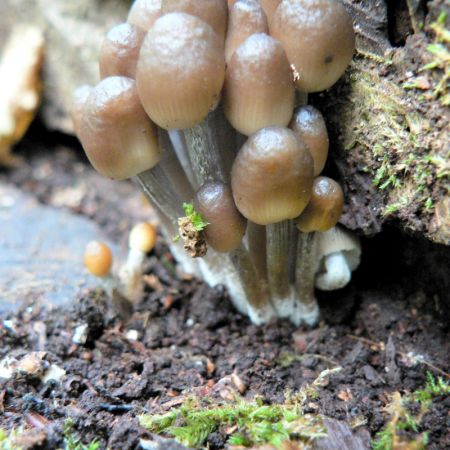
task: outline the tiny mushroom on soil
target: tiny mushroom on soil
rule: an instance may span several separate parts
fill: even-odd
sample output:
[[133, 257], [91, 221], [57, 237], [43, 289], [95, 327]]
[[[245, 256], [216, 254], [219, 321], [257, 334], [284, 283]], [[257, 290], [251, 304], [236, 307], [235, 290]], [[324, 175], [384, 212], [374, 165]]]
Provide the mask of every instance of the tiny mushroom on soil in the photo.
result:
[[[338, 0], [214, 0], [203, 3], [192, 0], [136, 0], [125, 23], [114, 27], [105, 38], [100, 54], [100, 75], [104, 78], [96, 87], [83, 87], [74, 94], [73, 112], [74, 126], [93, 166], [103, 175], [119, 179], [135, 177], [154, 205], [165, 237], [175, 236], [178, 225], [184, 242], [170, 243], [171, 249], [185, 270], [200, 275], [211, 285], [225, 284], [236, 307], [258, 325], [277, 317], [286, 317], [295, 323], [316, 324], [319, 314], [313, 288], [334, 289], [346, 284], [359, 261], [360, 248], [356, 237], [335, 227], [342, 213], [343, 193], [335, 181], [321, 175], [327, 161], [329, 140], [324, 118], [319, 111], [307, 104], [307, 93], [325, 90], [341, 77], [352, 58], [355, 38], [351, 18]], [[148, 224], [131, 233], [129, 258], [122, 272], [140, 277], [146, 250], [137, 245], [135, 239]], [[338, 234], [345, 234], [340, 246], [336, 245]], [[195, 260], [182, 251], [183, 246]]]

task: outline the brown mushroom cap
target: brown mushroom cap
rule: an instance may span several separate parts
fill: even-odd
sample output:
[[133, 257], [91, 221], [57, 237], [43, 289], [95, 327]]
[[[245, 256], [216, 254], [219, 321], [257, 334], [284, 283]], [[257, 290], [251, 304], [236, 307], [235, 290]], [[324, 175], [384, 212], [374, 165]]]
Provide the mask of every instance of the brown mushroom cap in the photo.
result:
[[130, 10], [128, 15], [127, 22], [147, 32], [151, 27], [156, 20], [162, 15], [161, 6], [161, 0], [135, 0]]
[[268, 20], [270, 21], [270, 20], [273, 15], [273, 14], [281, 1], [282, 0], [260, 0], [261, 5], [265, 13]]
[[266, 34], [260, 33], [251, 36], [235, 51], [227, 68], [224, 93], [224, 111], [227, 118], [235, 129], [244, 134], [249, 135], [264, 127], [272, 125], [287, 125], [292, 116], [294, 105], [295, 89], [289, 64], [284, 51], [280, 43]]
[[335, 226], [341, 217], [344, 203], [344, 197], [342, 189], [337, 182], [327, 177], [319, 176], [314, 181], [311, 199], [307, 206], [300, 216], [296, 219], [296, 224], [299, 230], [306, 233], [315, 231], [324, 232]]
[[231, 190], [227, 185], [219, 182], [210, 182], [202, 185], [195, 195], [194, 207], [209, 224], [205, 229], [205, 234], [207, 242], [214, 250], [221, 252], [229, 252], [237, 248], [240, 244], [245, 233], [247, 221], [238, 211], [234, 202]]
[[321, 91], [330, 87], [341, 77], [352, 58], [355, 46], [355, 37], [351, 18], [342, 4], [335, 0], [283, 0], [278, 7], [269, 22], [270, 34], [281, 42], [291, 63], [299, 75], [297, 86], [300, 91], [307, 92], [314, 92]]
[[268, 26], [266, 17], [260, 3], [256, 0], [237, 0], [230, 10], [229, 16], [228, 29], [225, 44], [225, 59], [228, 64], [235, 50], [251, 35], [257, 33], [264, 33], [268, 34]]
[[222, 41], [209, 25], [196, 17], [183, 13], [169, 13], [157, 20], [146, 36], [142, 45], [137, 68], [136, 79], [139, 96], [145, 109], [154, 122], [166, 129], [177, 129], [190, 128], [201, 122], [218, 102], [224, 79], [225, 67]]
[[224, 40], [226, 35], [228, 11], [227, 4], [224, 0], [210, 0], [206, 1], [192, 0], [162, 0], [162, 7], [163, 15], [172, 12], [183, 12], [195, 16], [199, 18], [211, 26], [218, 35]]
[[117, 75], [126, 76], [131, 78], [135, 78], [136, 68], [140, 48], [145, 35], [143, 30], [128, 23], [123, 23], [113, 27], [107, 34], [101, 46], [99, 61], [99, 70], [101, 79], [111, 76]]
[[329, 140], [326, 125], [323, 116], [317, 109], [310, 105], [306, 105], [297, 108], [291, 121], [289, 127], [296, 133], [298, 137], [306, 143], [314, 161], [314, 176], [318, 176], [322, 171], [325, 165], [328, 156]]
[[117, 179], [125, 179], [149, 169], [159, 162], [160, 156], [155, 127], [149, 119], [141, 105], [138, 97], [134, 80], [126, 77], [108, 77], [100, 82], [92, 91], [86, 101], [79, 127], [79, 138], [91, 163], [98, 172], [105, 176]]
[[302, 212], [310, 199], [313, 181], [313, 161], [306, 145], [300, 141], [292, 130], [282, 127], [274, 126], [262, 129], [250, 136], [237, 155], [232, 168], [232, 190], [237, 209], [248, 219], [257, 224], [264, 225], [278, 222], [296, 217]]
[[72, 103], [70, 109], [70, 113], [72, 121], [76, 135], [79, 135], [79, 128], [82, 116], [85, 103], [91, 92], [94, 87], [87, 85], [83, 85], [74, 90], [72, 97]]

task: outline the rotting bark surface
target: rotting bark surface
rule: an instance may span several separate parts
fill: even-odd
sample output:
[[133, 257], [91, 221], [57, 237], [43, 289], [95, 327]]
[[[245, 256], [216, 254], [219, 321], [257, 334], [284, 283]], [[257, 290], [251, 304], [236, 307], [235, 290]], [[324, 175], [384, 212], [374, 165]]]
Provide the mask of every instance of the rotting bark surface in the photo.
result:
[[[31, 305], [15, 313], [4, 314], [0, 319], [0, 360], [7, 355], [20, 356], [33, 351], [45, 351], [47, 360], [64, 369], [67, 375], [59, 382], [42, 384], [38, 377], [22, 376], [0, 381], [0, 424], [5, 429], [25, 427], [24, 439], [29, 448], [54, 449], [62, 446], [63, 427], [69, 417], [73, 420], [73, 432], [86, 443], [96, 438], [103, 448], [137, 449], [139, 440], [149, 434], [138, 425], [137, 416], [144, 412], [160, 412], [180, 403], [191, 393], [214, 399], [226, 385], [232, 392], [238, 390], [229, 377], [235, 372], [245, 387], [245, 398], [260, 396], [267, 402], [282, 402], [287, 390], [296, 391], [316, 378], [326, 368], [342, 367], [307, 405], [307, 412], [322, 414], [341, 421], [367, 449], [370, 438], [386, 424], [388, 416], [384, 409], [392, 392], [408, 393], [422, 387], [428, 370], [438, 376], [448, 370], [448, 335], [449, 289], [445, 271], [449, 261], [445, 247], [404, 237], [392, 230], [364, 243], [363, 262], [350, 288], [319, 296], [324, 320], [316, 330], [298, 329], [283, 320], [263, 327], [253, 326], [233, 309], [225, 292], [220, 289], [211, 289], [195, 280], [175, 276], [172, 257], [161, 240], [146, 262], [146, 293], [128, 324], [124, 325], [108, 315], [104, 296], [97, 291], [89, 291], [74, 299], [72, 307], [64, 309]], [[82, 182], [102, 183], [88, 166], [68, 149], [50, 148], [45, 144], [39, 152], [25, 152], [27, 163], [18, 169], [0, 175], [1, 180], [33, 192], [42, 203], [54, 203], [56, 194]], [[114, 183], [105, 190], [89, 191], [76, 206], [67, 200], [57, 204], [81, 215], [87, 215], [106, 229], [110, 237], [122, 241], [130, 223], [118, 201], [132, 191], [130, 183]], [[423, 422], [429, 434], [429, 449], [444, 449], [450, 446], [447, 426], [449, 398], [434, 401]], [[72, 343], [73, 330], [81, 324], [88, 324], [88, 340], [84, 346]], [[209, 444], [212, 449], [222, 449], [227, 438], [223, 430], [212, 435]], [[50, 160], [56, 169], [54, 178], [39, 176]], [[133, 214], [142, 206], [128, 203], [129, 217], [142, 218]], [[126, 338], [129, 330], [137, 330], [137, 340]], [[24, 148], [36, 150], [25, 141]], [[105, 195], [109, 200], [109, 207], [105, 209]]]

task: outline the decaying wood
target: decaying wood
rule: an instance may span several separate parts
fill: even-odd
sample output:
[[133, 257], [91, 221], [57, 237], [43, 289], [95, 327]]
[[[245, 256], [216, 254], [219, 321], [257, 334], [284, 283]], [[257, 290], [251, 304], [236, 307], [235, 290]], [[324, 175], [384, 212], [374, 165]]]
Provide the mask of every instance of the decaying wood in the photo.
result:
[[13, 165], [18, 160], [11, 153], [11, 147], [22, 138], [33, 119], [40, 102], [42, 87], [40, 75], [43, 60], [44, 46], [44, 38], [41, 30], [33, 26], [19, 25], [14, 28], [9, 39], [4, 48], [0, 62], [0, 165]]
[[[378, 0], [367, 1], [343, 0], [354, 20], [357, 39], [357, 53], [345, 76], [328, 92], [312, 96], [312, 100], [324, 113], [329, 128], [331, 148], [329, 168], [335, 166], [346, 195], [346, 205], [342, 223], [361, 234], [370, 235], [378, 233], [386, 222], [391, 222], [409, 233], [425, 237], [437, 243], [450, 245], [450, 204], [449, 187], [450, 161], [449, 157], [450, 125], [448, 78], [450, 74], [450, 44], [449, 40], [450, 5], [444, 0], [435, 0], [427, 3], [414, 0], [403, 0], [396, 4], [403, 4], [401, 17], [394, 17], [388, 10], [386, 1]], [[389, 39], [393, 32], [397, 36], [405, 30], [404, 43], [391, 43]], [[401, 30], [394, 29], [401, 21]]]

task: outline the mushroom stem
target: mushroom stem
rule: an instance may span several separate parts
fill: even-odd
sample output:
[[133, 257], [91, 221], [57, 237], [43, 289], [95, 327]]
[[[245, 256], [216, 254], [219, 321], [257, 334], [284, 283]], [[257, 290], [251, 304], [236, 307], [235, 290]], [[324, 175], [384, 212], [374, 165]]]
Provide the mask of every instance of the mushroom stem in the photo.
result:
[[247, 309], [247, 313], [253, 323], [258, 324], [266, 323], [275, 316], [275, 312], [269, 300], [269, 294], [266, 283], [259, 282], [257, 271], [250, 257], [249, 253], [242, 243], [237, 249], [233, 250], [230, 254], [231, 260], [236, 270], [240, 277], [246, 297]]
[[193, 127], [183, 130], [186, 143], [187, 151], [195, 181], [195, 190], [208, 181], [219, 181], [229, 184], [230, 183], [228, 166], [232, 165], [226, 160], [232, 160], [233, 155], [230, 155], [230, 149], [221, 148], [221, 144], [225, 143], [225, 139], [221, 139], [217, 132], [223, 127], [223, 114], [220, 108], [215, 108], [217, 109], [209, 113], [205, 120]]
[[183, 132], [180, 130], [173, 129], [168, 131], [170, 139], [175, 152], [186, 176], [192, 186], [195, 186], [196, 184], [195, 178], [192, 169], [188, 152], [186, 141]]
[[316, 288], [327, 291], [340, 289], [347, 285], [351, 278], [352, 269], [343, 253], [339, 251], [325, 256], [324, 259], [325, 273], [319, 274], [316, 279]]
[[286, 220], [282, 222], [266, 225], [266, 241], [267, 267], [269, 288], [273, 305], [279, 317], [292, 317], [294, 310], [294, 301], [291, 290], [289, 272], [289, 251], [291, 244], [290, 222]]
[[317, 247], [316, 232], [311, 232], [307, 233], [299, 232], [297, 247], [297, 256], [295, 276], [297, 311], [296, 319], [298, 323], [303, 322], [309, 325], [314, 325], [317, 321], [319, 314], [318, 304], [314, 294], [314, 281], [317, 264]]

